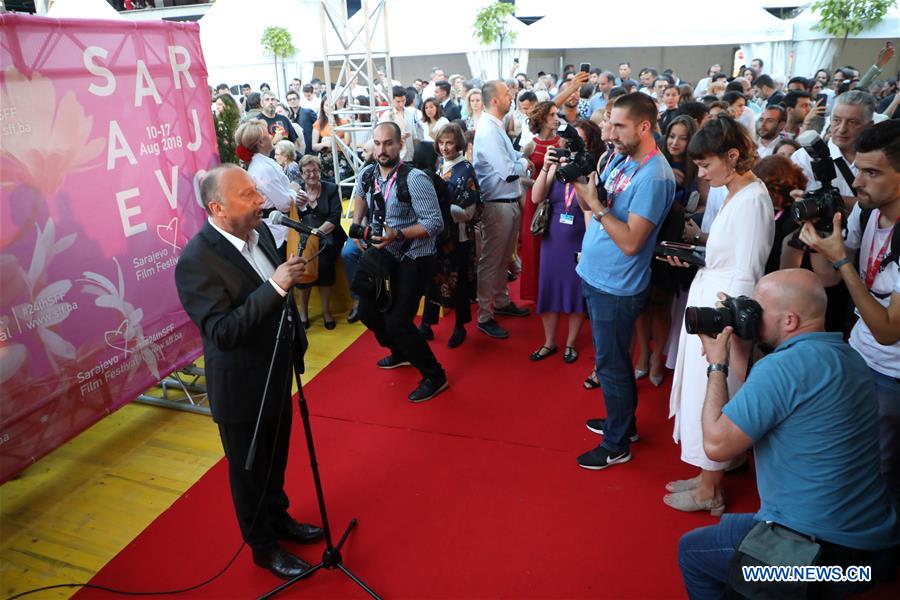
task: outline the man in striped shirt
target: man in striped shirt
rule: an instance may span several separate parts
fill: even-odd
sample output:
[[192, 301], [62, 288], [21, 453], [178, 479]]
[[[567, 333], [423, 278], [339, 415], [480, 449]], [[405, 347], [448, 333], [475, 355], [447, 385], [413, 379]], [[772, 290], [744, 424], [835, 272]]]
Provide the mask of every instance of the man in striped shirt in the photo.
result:
[[[436, 192], [429, 176], [418, 169], [401, 168], [400, 155], [403, 143], [400, 127], [395, 122], [382, 122], [375, 127], [373, 134], [375, 164], [368, 166], [359, 173], [354, 194], [354, 224], [361, 224], [366, 214], [374, 215], [378, 208], [374, 203], [374, 197], [379, 191], [385, 200], [383, 236], [367, 239], [373, 247], [387, 253], [393, 258], [390, 279], [391, 302], [387, 310], [382, 313], [373, 297], [360, 296], [358, 312], [360, 320], [374, 333], [379, 344], [389, 349], [392, 353], [378, 362], [378, 368], [389, 369], [413, 365], [424, 377], [408, 398], [412, 403], [428, 400], [448, 387], [446, 374], [429, 347], [426, 339], [413, 322], [423, 295], [436, 270], [435, 237], [443, 230], [443, 221]], [[408, 189], [409, 198], [400, 198], [400, 188]]]

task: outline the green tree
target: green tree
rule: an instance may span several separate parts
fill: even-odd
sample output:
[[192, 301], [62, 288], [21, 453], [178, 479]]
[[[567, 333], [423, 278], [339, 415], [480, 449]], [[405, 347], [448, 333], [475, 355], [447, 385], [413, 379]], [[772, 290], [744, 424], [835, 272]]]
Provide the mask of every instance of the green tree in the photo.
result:
[[281, 94], [281, 86], [280, 82], [283, 77], [279, 77], [278, 64], [279, 57], [282, 61], [282, 70], [283, 68], [283, 60], [295, 54], [296, 48], [293, 46], [291, 33], [286, 28], [280, 27], [267, 27], [264, 31], [261, 40], [261, 44], [266, 52], [273, 55], [275, 64], [276, 74], [276, 84], [278, 88], [279, 97]]
[[824, 31], [833, 36], [842, 38], [840, 50], [835, 60], [843, 53], [849, 35], [855, 35], [866, 29], [879, 23], [897, 0], [819, 0], [813, 3], [812, 8], [820, 15], [820, 21], [814, 28], [818, 30]]
[[489, 46], [498, 41], [501, 54], [498, 57], [498, 69], [499, 75], [502, 79], [502, 52], [504, 40], [514, 43], [517, 33], [510, 28], [509, 17], [514, 16], [515, 8], [513, 4], [497, 2], [478, 11], [474, 24], [474, 35], [484, 46]]
[[235, 152], [235, 144], [234, 135], [239, 123], [240, 114], [238, 106], [232, 98], [229, 96], [223, 100], [224, 108], [215, 118], [216, 134], [219, 153], [221, 163], [229, 163], [240, 164]]

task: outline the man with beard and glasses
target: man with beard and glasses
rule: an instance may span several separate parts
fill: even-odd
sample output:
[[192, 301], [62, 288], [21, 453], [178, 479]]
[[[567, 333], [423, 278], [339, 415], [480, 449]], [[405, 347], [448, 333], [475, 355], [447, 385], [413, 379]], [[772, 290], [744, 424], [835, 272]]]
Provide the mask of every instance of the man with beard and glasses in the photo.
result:
[[272, 92], [264, 92], [261, 96], [261, 105], [262, 111], [257, 117], [265, 122], [269, 133], [272, 137], [273, 146], [283, 139], [287, 139], [293, 143], [296, 143], [298, 137], [289, 119], [285, 116], [276, 113], [277, 98]]
[[403, 143], [400, 128], [394, 121], [378, 123], [373, 132], [373, 157], [376, 163], [366, 167], [359, 173], [353, 199], [354, 207], [353, 224], [361, 224], [368, 213], [371, 222], [379, 208], [374, 200], [379, 192], [384, 200], [384, 235], [366, 240], [372, 245], [366, 252], [378, 251], [388, 254], [382, 263], [390, 266], [390, 303], [386, 310], [372, 296], [360, 295], [358, 309], [359, 318], [375, 335], [380, 345], [390, 350], [390, 354], [377, 362], [378, 368], [389, 369], [412, 365], [422, 374], [422, 380], [408, 398], [412, 402], [422, 402], [430, 399], [448, 387], [446, 374], [431, 350], [424, 335], [413, 322], [424, 293], [436, 270], [435, 237], [444, 229], [441, 211], [431, 178], [423, 171], [406, 166], [399, 160]]

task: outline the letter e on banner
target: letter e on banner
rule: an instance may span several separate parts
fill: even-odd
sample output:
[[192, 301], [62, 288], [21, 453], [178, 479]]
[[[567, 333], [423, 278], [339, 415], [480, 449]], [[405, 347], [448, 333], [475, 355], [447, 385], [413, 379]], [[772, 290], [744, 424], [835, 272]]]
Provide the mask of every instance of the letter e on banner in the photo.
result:
[[95, 46], [88, 46], [83, 53], [83, 60], [85, 68], [92, 74], [106, 79], [106, 84], [102, 86], [91, 83], [88, 88], [89, 92], [98, 96], [108, 96], [114, 94], [116, 87], [116, 81], [112, 72], [108, 69], [94, 63], [94, 58], [107, 58], [108, 53], [105, 49]]
[[123, 133], [116, 120], [111, 120], [109, 124], [107, 170], [114, 170], [116, 159], [122, 157], [126, 157], [131, 165], [136, 165], [137, 161]]
[[123, 229], [123, 232], [126, 238], [147, 230], [146, 223], [131, 224], [130, 217], [134, 217], [140, 214], [141, 210], [139, 206], [129, 207], [126, 206], [126, 201], [131, 198], [137, 197], [141, 194], [138, 188], [131, 188], [116, 193], [116, 199]]

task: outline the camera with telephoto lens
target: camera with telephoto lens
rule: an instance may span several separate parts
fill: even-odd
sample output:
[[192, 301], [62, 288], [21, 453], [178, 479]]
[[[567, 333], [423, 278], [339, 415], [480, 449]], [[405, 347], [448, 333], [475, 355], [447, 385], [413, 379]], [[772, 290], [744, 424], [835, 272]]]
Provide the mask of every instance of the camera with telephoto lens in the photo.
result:
[[373, 237], [381, 238], [384, 232], [385, 216], [385, 212], [384, 208], [385, 204], [383, 196], [380, 191], [375, 191], [372, 195], [375, 207], [371, 221], [368, 225], [355, 224], [351, 224], [348, 233], [349, 238], [360, 239], [371, 246]]
[[687, 307], [685, 311], [685, 324], [686, 332], [690, 334], [702, 334], [713, 337], [717, 335], [729, 326], [733, 327], [735, 335], [744, 340], [753, 341], [757, 339], [763, 311], [759, 303], [747, 296], [727, 297], [722, 303], [722, 307]]
[[[806, 131], [796, 139], [811, 157], [811, 168], [815, 178], [821, 185], [819, 189], [806, 193], [802, 199], [794, 202], [791, 208], [792, 218], [799, 223], [818, 219], [813, 225], [817, 231], [826, 236], [833, 232], [833, 219], [836, 213], [844, 211], [843, 198], [832, 182], [836, 175], [835, 167], [828, 146], [815, 131]], [[805, 249], [806, 245], [799, 239], [799, 232], [788, 242], [793, 248]]]
[[567, 162], [557, 167], [555, 178], [562, 183], [570, 183], [582, 177], [588, 176], [595, 169], [596, 161], [591, 153], [587, 151], [585, 144], [575, 128], [566, 123], [562, 123], [558, 130], [559, 135], [567, 141], [567, 148], [552, 148], [548, 149], [559, 159], [566, 158]]

